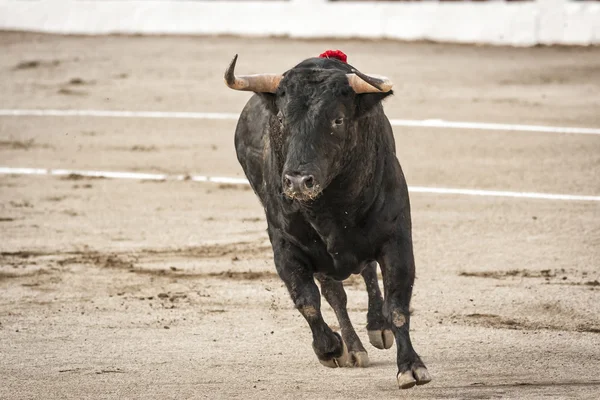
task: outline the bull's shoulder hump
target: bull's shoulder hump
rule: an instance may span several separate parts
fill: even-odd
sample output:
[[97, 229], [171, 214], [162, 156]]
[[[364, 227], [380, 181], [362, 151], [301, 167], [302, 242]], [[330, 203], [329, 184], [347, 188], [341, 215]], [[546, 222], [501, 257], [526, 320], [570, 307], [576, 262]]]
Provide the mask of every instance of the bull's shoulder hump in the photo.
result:
[[240, 117], [246, 117], [244, 118], [253, 117], [262, 117], [266, 118], [270, 114], [266, 106], [263, 101], [258, 94], [254, 94], [248, 101], [242, 111]]
[[263, 138], [268, 133], [270, 114], [260, 97], [255, 94], [247, 103], [242, 112], [238, 121], [235, 133], [235, 139], [236, 147], [239, 151], [243, 149], [254, 151], [262, 154], [262, 149], [264, 145]]
[[249, 100], [241, 113], [238, 121], [237, 132], [243, 131], [246, 133], [263, 133], [265, 128], [268, 124], [271, 117], [270, 113], [260, 96], [255, 93]]

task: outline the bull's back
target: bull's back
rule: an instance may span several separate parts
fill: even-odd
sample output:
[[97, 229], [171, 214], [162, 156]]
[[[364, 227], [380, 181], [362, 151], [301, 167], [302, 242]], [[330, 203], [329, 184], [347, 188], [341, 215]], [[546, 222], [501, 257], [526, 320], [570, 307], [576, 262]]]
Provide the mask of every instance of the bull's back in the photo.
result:
[[244, 108], [238, 121], [235, 134], [235, 146], [238, 160], [253, 189], [262, 200], [263, 176], [263, 171], [266, 152], [266, 146], [268, 142], [268, 131], [270, 115], [259, 96], [254, 94]]

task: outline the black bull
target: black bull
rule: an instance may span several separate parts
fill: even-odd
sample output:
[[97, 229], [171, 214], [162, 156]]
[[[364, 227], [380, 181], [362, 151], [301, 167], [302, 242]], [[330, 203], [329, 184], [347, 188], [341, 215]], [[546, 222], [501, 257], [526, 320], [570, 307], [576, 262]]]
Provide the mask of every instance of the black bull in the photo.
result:
[[[411, 343], [409, 331], [410, 319], [409, 307], [415, 274], [409, 198], [405, 179], [396, 155], [392, 129], [380, 101], [392, 93], [383, 80], [362, 74], [350, 65], [336, 59], [318, 58], [307, 59], [282, 75], [234, 76], [236, 55], [225, 75], [227, 85], [235, 89], [255, 92], [241, 113], [235, 133], [235, 144], [239, 162], [264, 208], [277, 271], [287, 288], [296, 307], [308, 322], [313, 336], [313, 349], [322, 364], [331, 367], [368, 366], [368, 355], [350, 322], [346, 307], [347, 298], [341, 281], [353, 274], [361, 274], [366, 284], [368, 295], [367, 331], [371, 344], [380, 349], [390, 348], [395, 340], [397, 347], [398, 382], [400, 389], [427, 383], [432, 379]], [[335, 312], [341, 328], [341, 337], [324, 322], [320, 309], [320, 294], [314, 278], [320, 282], [322, 293]], [[385, 296], [383, 300], [378, 284], [377, 263], [381, 267]]]

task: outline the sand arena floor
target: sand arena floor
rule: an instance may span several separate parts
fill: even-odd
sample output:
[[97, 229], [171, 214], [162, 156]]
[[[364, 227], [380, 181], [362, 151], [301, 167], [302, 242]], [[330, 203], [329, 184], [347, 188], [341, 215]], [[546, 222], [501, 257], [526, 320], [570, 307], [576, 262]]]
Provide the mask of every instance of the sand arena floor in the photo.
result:
[[[274, 271], [262, 208], [249, 188], [238, 185], [166, 181], [87, 179], [74, 175], [64, 177], [3, 175], [0, 181], [0, 399], [63, 398], [176, 398], [305, 399], [394, 398], [477, 399], [598, 398], [600, 381], [600, 203], [417, 193], [411, 194], [417, 275], [413, 300], [412, 339], [435, 379], [431, 384], [401, 392], [395, 386], [395, 350], [381, 351], [369, 346], [365, 328], [367, 299], [361, 279], [347, 281], [350, 316], [371, 357], [369, 369], [324, 369], [312, 353], [310, 332]], [[451, 120], [600, 128], [600, 48], [544, 48], [520, 49], [389, 42], [181, 37], [75, 37], [0, 32], [0, 109], [72, 109], [173, 111], [238, 113], [250, 95], [226, 89], [221, 76], [232, 55], [239, 53], [239, 73], [282, 72], [301, 60], [330, 48], [341, 48], [361, 71], [387, 75], [396, 82], [395, 97], [384, 104], [390, 118]], [[0, 166], [143, 172], [243, 177], [233, 147], [234, 120], [1, 116], [0, 121]], [[410, 185], [588, 195], [600, 195], [600, 135], [395, 127], [398, 155]], [[333, 326], [338, 325], [332, 311], [324, 302], [325, 318]]]

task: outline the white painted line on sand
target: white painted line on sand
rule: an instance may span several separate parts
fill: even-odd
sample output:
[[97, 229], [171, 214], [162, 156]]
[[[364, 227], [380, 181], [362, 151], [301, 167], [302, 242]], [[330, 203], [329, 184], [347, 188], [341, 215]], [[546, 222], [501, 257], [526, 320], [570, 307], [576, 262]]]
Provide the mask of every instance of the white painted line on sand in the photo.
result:
[[24, 116], [32, 116], [81, 117], [102, 117], [125, 118], [147, 118], [170, 119], [193, 119], [236, 120], [239, 118], [239, 114], [231, 113], [215, 113], [193, 112], [173, 112], [151, 111], [122, 111], [100, 110], [76, 110], [72, 109], [68, 110], [46, 109], [0, 109], [0, 116], [13, 116], [17, 117]]
[[594, 128], [566, 127], [559, 127], [532, 125], [504, 124], [494, 123], [467, 122], [447, 121], [439, 119], [415, 120], [390, 119], [391, 126], [420, 127], [463, 129], [488, 130], [523, 132], [555, 133], [568, 134], [579, 134], [600, 135], [600, 129]]
[[556, 200], [575, 201], [587, 201], [600, 202], [600, 196], [582, 195], [557, 194], [530, 192], [519, 192], [505, 191], [487, 190], [469, 189], [447, 188], [421, 187], [417, 186], [409, 186], [409, 191], [413, 193], [424, 193], [447, 194], [465, 195], [472, 196], [497, 197], [525, 198], [532, 199]]
[[[11, 116], [15, 117], [28, 116], [84, 117], [142, 118], [177, 119], [233, 120], [237, 120], [240, 114], [232, 113], [192, 112], [133, 111], [86, 110], [27, 109], [0, 109], [0, 116]], [[390, 123], [394, 126], [463, 129], [488, 130], [523, 132], [557, 133], [564, 134], [581, 134], [600, 135], [600, 128], [567, 127], [490, 123], [447, 121], [439, 119], [413, 120], [400, 119], [390, 119]]]
[[[245, 178], [219, 177], [200, 175], [176, 175], [147, 173], [125, 172], [78, 170], [56, 169], [24, 168], [0, 167], [0, 174], [9, 175], [45, 175], [60, 176], [77, 175], [87, 177], [121, 179], [154, 180], [160, 181], [165, 180], [183, 181], [188, 180], [197, 182], [220, 183], [239, 185], [248, 185], [249, 183]], [[583, 201], [600, 202], [600, 196], [560, 194], [539, 193], [468, 189], [424, 187], [418, 186], [409, 186], [410, 193], [421, 193], [478, 196], [489, 197], [501, 197], [571, 201]]]

